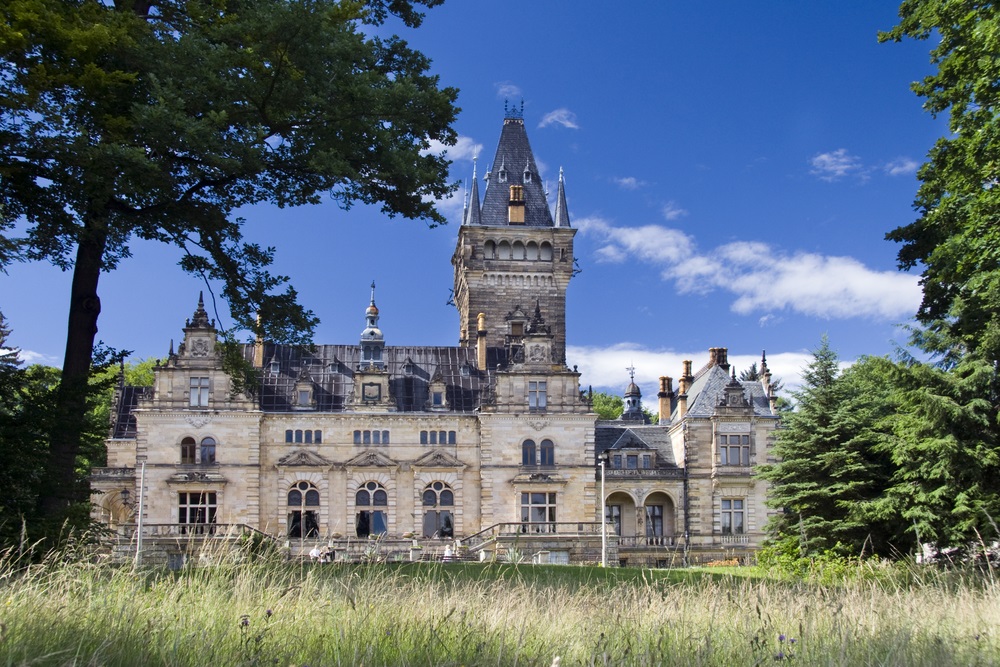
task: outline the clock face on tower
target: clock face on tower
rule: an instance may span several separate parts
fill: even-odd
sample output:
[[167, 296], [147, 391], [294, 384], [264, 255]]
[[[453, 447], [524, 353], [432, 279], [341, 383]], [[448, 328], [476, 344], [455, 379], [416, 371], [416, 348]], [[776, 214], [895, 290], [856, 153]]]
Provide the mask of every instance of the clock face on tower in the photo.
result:
[[381, 385], [377, 383], [365, 383], [363, 386], [363, 393], [362, 397], [364, 401], [380, 401], [381, 397]]

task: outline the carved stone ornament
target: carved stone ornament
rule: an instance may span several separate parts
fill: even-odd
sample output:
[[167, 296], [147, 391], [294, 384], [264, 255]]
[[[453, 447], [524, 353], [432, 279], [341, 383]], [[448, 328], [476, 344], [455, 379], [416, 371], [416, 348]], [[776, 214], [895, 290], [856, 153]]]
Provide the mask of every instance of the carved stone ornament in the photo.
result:
[[193, 428], [200, 429], [212, 421], [211, 416], [205, 415], [187, 415], [186, 420]]
[[720, 422], [715, 426], [718, 433], [749, 433], [751, 430], [751, 424], [748, 422]]
[[277, 467], [331, 467], [333, 462], [318, 454], [307, 450], [297, 450], [286, 455], [279, 459], [277, 463]]
[[196, 357], [206, 357], [209, 353], [209, 346], [207, 340], [199, 338], [193, 342], [191, 356]]
[[549, 420], [537, 420], [535, 421], [528, 421], [527, 424], [537, 431], [540, 431], [546, 428], [549, 424]]
[[546, 361], [546, 349], [543, 345], [531, 345], [528, 356], [530, 362], [540, 363]]

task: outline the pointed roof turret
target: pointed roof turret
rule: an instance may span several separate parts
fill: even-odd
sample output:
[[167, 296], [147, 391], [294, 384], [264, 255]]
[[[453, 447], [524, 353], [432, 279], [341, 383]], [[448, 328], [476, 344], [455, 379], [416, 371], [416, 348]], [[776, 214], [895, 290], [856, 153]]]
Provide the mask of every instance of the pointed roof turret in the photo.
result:
[[383, 340], [383, 335], [381, 331], [378, 327], [379, 311], [375, 303], [375, 282], [371, 282], [371, 298], [370, 305], [367, 307], [365, 315], [366, 321], [366, 326], [361, 335], [361, 341], [379, 341]]
[[638, 386], [634, 381], [635, 368], [631, 365], [626, 369], [630, 375], [630, 382], [624, 394], [624, 405], [620, 420], [625, 421], [633, 421], [645, 424], [648, 423], [648, 419], [642, 409], [641, 396], [641, 392]]
[[194, 315], [186, 323], [185, 328], [199, 328], [203, 329], [214, 328], [214, 320], [210, 321], [204, 307], [203, 292], [199, 292], [199, 297], [197, 306]]
[[555, 227], [570, 227], [570, 223], [568, 209], [566, 201], [563, 170], [560, 166], [555, 216]]
[[[483, 199], [480, 224], [491, 226], [506, 226], [510, 224], [508, 213], [511, 185], [522, 186], [525, 212], [523, 225], [531, 227], [553, 227], [553, 221], [541, 179], [533, 176], [539, 173], [524, 125], [523, 108], [505, 106], [505, 117], [492, 169], [487, 174], [485, 178], [487, 184]], [[519, 173], [509, 171], [508, 164], [515, 170], [524, 169]], [[470, 207], [470, 217], [474, 208]], [[505, 177], [500, 178], [502, 171]]]
[[481, 225], [480, 203], [478, 190], [477, 169], [477, 158], [474, 158], [474, 166], [472, 180], [472, 185], [467, 212], [463, 223], [467, 225]]

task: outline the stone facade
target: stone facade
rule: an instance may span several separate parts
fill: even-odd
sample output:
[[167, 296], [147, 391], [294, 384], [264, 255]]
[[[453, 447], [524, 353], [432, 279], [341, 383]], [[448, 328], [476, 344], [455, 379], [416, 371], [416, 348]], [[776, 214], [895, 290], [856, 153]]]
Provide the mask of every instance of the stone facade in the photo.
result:
[[236, 393], [217, 348], [217, 332], [200, 302], [183, 329], [183, 342], [156, 369], [153, 387], [120, 387], [106, 468], [93, 470], [96, 517], [129, 533], [141, 517], [144, 535], [197, 538], [218, 535], [222, 525], [261, 531], [299, 551], [321, 542], [348, 555], [358, 542], [399, 539], [431, 545], [460, 540], [464, 549], [499, 555], [514, 543], [561, 560], [593, 560], [605, 516], [613, 563], [661, 565], [750, 553], [760, 542], [766, 515], [766, 484], [753, 480], [753, 466], [766, 461], [777, 421], [766, 372], [762, 381], [737, 382], [722, 347], [711, 349], [709, 363], [694, 375], [688, 361], [675, 392], [668, 377], [661, 378], [656, 426], [644, 419], [638, 387], [630, 383], [621, 420], [599, 422], [566, 359], [566, 292], [574, 273], [573, 240], [561, 173], [554, 212], [549, 209], [520, 114], [509, 111], [480, 205], [478, 185], [473, 187], [453, 257], [460, 343], [455, 347], [389, 346], [379, 326], [374, 284], [358, 344], [296, 347], [260, 342], [243, 346], [243, 356], [260, 380], [248, 394]]

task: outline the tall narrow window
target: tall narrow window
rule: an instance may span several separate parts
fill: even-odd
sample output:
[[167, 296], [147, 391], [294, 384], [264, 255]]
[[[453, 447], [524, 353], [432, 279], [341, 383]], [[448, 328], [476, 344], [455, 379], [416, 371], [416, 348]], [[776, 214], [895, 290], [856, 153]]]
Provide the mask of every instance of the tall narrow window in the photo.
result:
[[745, 532], [745, 512], [744, 499], [722, 499], [721, 504], [722, 511], [721, 524], [723, 534], [741, 534]]
[[217, 515], [217, 492], [179, 492], [178, 497], [178, 523], [187, 525], [181, 527], [181, 534], [213, 534], [214, 528], [210, 525], [216, 523]]
[[196, 464], [196, 441], [190, 437], [185, 437], [181, 443], [181, 464]]
[[358, 537], [367, 537], [371, 535], [379, 535], [387, 533], [387, 515], [388, 499], [386, 490], [376, 482], [368, 482], [357, 491], [355, 501], [357, 511], [356, 522], [356, 533]]
[[295, 538], [314, 538], [319, 536], [319, 523], [320, 495], [318, 489], [311, 483], [303, 481], [295, 484], [289, 491], [287, 497], [288, 523], [288, 536]]
[[422, 498], [422, 502], [424, 510], [423, 529], [423, 537], [453, 538], [454, 534], [453, 514], [454, 504], [454, 494], [449, 486], [441, 482], [434, 482], [425, 488]]
[[540, 465], [545, 466], [555, 466], [554, 443], [550, 440], [546, 439], [541, 441], [540, 448]]
[[532, 466], [536, 465], [536, 445], [533, 440], [527, 439], [522, 444], [522, 465], [527, 466]]
[[663, 505], [648, 505], [645, 507], [646, 513], [646, 537], [660, 537], [664, 535], [663, 512]]
[[613, 523], [615, 534], [621, 537], [622, 533], [622, 524], [621, 520], [622, 514], [622, 505], [606, 505], [605, 518], [605, 523]]
[[528, 386], [528, 402], [530, 411], [545, 411], [547, 403], [547, 385], [546, 381], [529, 381]]
[[192, 407], [207, 407], [209, 403], [209, 377], [191, 377], [190, 382], [189, 405]]
[[201, 442], [201, 454], [200, 461], [203, 465], [216, 463], [216, 442], [214, 438], [206, 437]]

